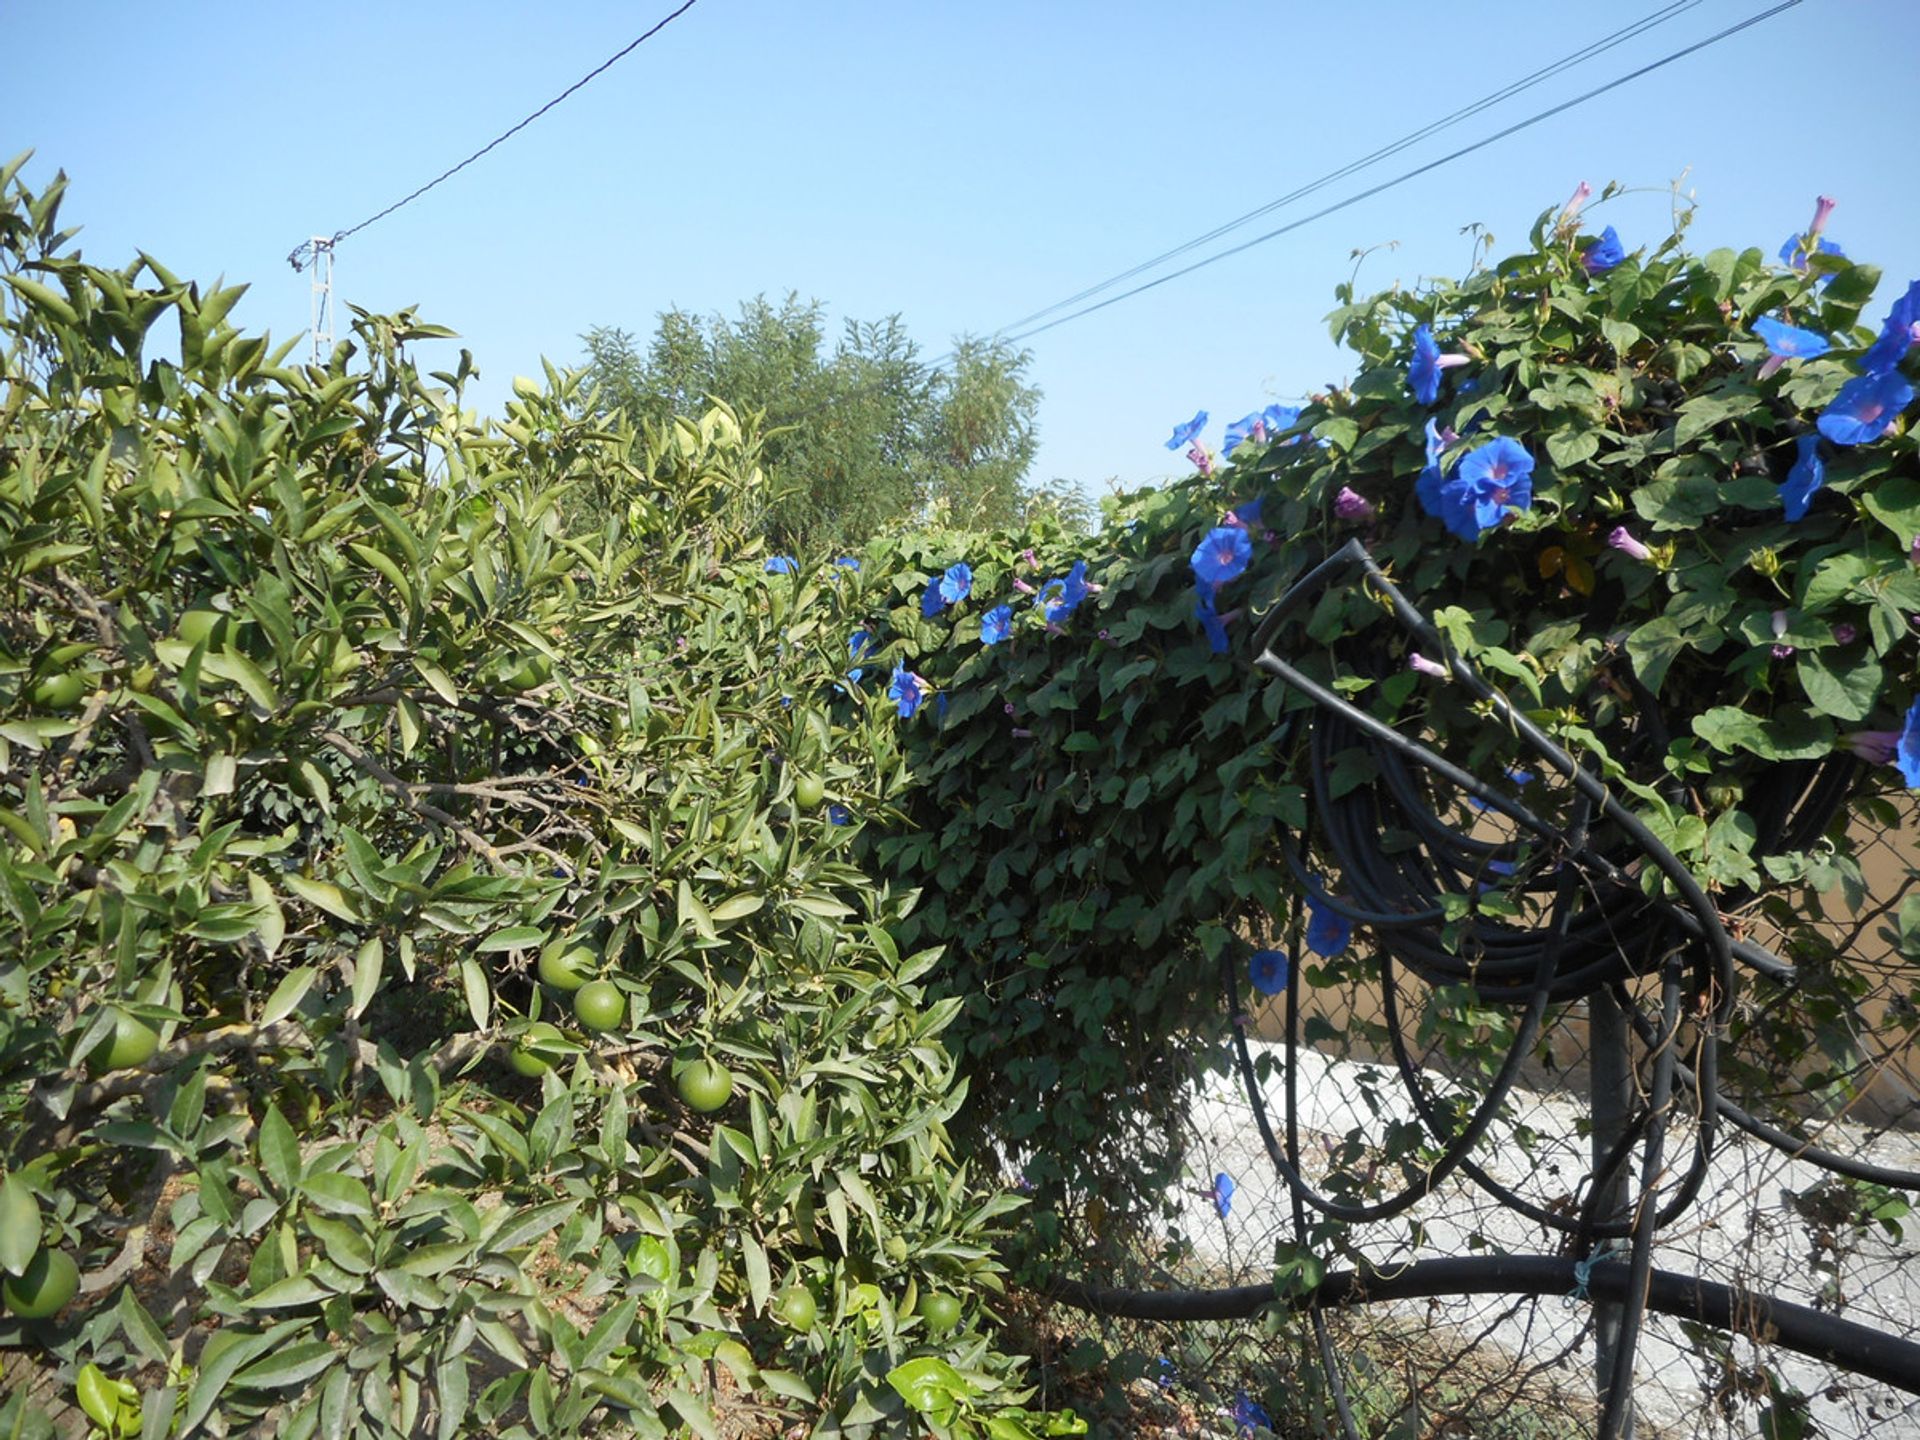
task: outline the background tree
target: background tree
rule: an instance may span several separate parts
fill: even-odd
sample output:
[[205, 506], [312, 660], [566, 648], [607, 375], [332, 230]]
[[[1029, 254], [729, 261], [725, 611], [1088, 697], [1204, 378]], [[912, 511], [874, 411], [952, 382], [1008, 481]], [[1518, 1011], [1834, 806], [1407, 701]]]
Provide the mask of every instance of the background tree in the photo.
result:
[[886, 525], [939, 513], [956, 525], [985, 528], [1013, 524], [1041, 511], [1083, 529], [1093, 508], [1076, 486], [1061, 482], [1035, 487], [1026, 478], [1038, 440], [1035, 419], [1040, 392], [1025, 380], [1030, 354], [996, 341], [962, 337], [944, 363], [930, 366], [895, 314], [877, 322], [850, 321], [830, 344], [820, 302], [789, 293], [778, 305], [761, 295], [742, 304], [738, 319], [664, 311], [644, 352], [631, 331], [598, 326], [585, 335], [589, 374], [605, 406], [640, 424], [700, 414], [714, 396], [744, 411], [763, 411], [769, 435], [763, 460], [773, 482], [762, 524], [776, 549], [821, 550], [857, 545]]

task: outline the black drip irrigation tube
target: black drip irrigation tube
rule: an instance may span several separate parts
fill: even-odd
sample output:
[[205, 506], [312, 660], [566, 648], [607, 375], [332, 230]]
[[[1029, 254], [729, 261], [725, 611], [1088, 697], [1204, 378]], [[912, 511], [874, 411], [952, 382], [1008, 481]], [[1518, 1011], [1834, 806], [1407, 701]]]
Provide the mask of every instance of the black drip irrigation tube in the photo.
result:
[[[1633, 1361], [1647, 1309], [1745, 1334], [1920, 1395], [1920, 1345], [1798, 1304], [1653, 1268], [1654, 1234], [1690, 1208], [1707, 1178], [1721, 1118], [1782, 1151], [1853, 1179], [1920, 1190], [1920, 1174], [1853, 1159], [1799, 1140], [1738, 1108], [1718, 1091], [1717, 1036], [1732, 1012], [1735, 961], [1784, 988], [1796, 984], [1795, 970], [1763, 946], [1729, 937], [1716, 906], [1687, 868], [1605, 785], [1467, 666], [1354, 539], [1314, 567], [1283, 595], [1256, 634], [1257, 665], [1318, 707], [1308, 739], [1312, 805], [1342, 883], [1339, 897], [1325, 892], [1286, 831], [1277, 838], [1287, 865], [1315, 904], [1373, 930], [1381, 971], [1383, 1015], [1400, 1079], [1440, 1153], [1397, 1193], [1367, 1203], [1320, 1194], [1301, 1170], [1298, 1137], [1299, 967], [1290, 967], [1286, 991], [1286, 1141], [1276, 1137], [1244, 1031], [1236, 1027], [1233, 1047], [1264, 1149], [1289, 1194], [1296, 1233], [1306, 1233], [1308, 1207], [1339, 1222], [1365, 1223], [1404, 1213], [1458, 1170], [1503, 1206], [1568, 1236], [1577, 1255], [1476, 1257], [1419, 1261], [1389, 1274], [1334, 1272], [1307, 1294], [1279, 1295], [1271, 1285], [1193, 1291], [1125, 1290], [1055, 1278], [1044, 1291], [1052, 1299], [1107, 1315], [1158, 1321], [1237, 1320], [1271, 1307], [1307, 1310], [1344, 1434], [1359, 1437], [1323, 1311], [1350, 1304], [1483, 1293], [1588, 1295], [1609, 1308], [1616, 1333], [1601, 1349], [1601, 1439], [1614, 1440], [1630, 1426]], [[1356, 573], [1414, 640], [1447, 656], [1448, 675], [1572, 790], [1568, 821], [1559, 825], [1300, 672], [1272, 649], [1277, 632], [1310, 594]], [[1510, 1096], [1552, 1004], [1611, 995], [1649, 1058], [1648, 1090], [1596, 1161], [1577, 1213], [1550, 1210], [1498, 1182], [1470, 1157]], [[1522, 1009], [1501, 1067], [1463, 1126], [1442, 1115], [1408, 1046], [1400, 1015], [1396, 962], [1430, 985], [1468, 985], [1482, 1001]], [[1859, 767], [1848, 757], [1785, 764], [1752, 809], [1771, 850], [1804, 849], [1843, 805]], [[1553, 892], [1546, 924], [1529, 928], [1470, 915], [1454, 949], [1440, 943], [1441, 895], [1467, 893], [1495, 866], [1527, 893]], [[1463, 833], [1437, 814], [1422, 785], [1446, 784], [1511, 824], [1520, 839], [1492, 841]], [[1666, 1175], [1665, 1145], [1677, 1088], [1694, 1095], [1692, 1156], [1677, 1179]], [[1370, 742], [1378, 773], [1372, 781], [1332, 794], [1337, 752]], [[1667, 731], [1653, 697], [1632, 680], [1643, 737], [1664, 750]], [[1658, 1021], [1631, 1000], [1628, 980], [1659, 975]], [[1235, 964], [1222, 957], [1222, 988], [1229, 1016], [1242, 1016]], [[1630, 1240], [1627, 1264], [1598, 1265], [1594, 1241]], [[1648, 864], [1661, 874], [1678, 901], [1647, 894], [1634, 868]], [[1640, 1149], [1638, 1200], [1628, 1206], [1620, 1177]], [[1681, 1062], [1683, 1028], [1693, 1027], [1692, 1065]], [[1389, 850], [1381, 835], [1408, 834], [1418, 843]]]
[[[1243, 1320], [1271, 1309], [1332, 1309], [1402, 1300], [1485, 1294], [1549, 1296], [1574, 1294], [1582, 1288], [1574, 1258], [1544, 1256], [1491, 1256], [1422, 1260], [1388, 1273], [1329, 1272], [1318, 1286], [1302, 1295], [1279, 1295], [1271, 1284], [1204, 1290], [1134, 1290], [1093, 1286], [1056, 1278], [1042, 1291], [1049, 1299], [1098, 1314], [1145, 1321], [1186, 1322]], [[1909, 1393], [1920, 1394], [1920, 1344], [1810, 1307], [1657, 1268], [1649, 1272], [1643, 1303], [1647, 1310], [1738, 1334], [1831, 1364]], [[1585, 1290], [1595, 1299], [1625, 1305], [1631, 1298], [1629, 1266], [1609, 1262], [1586, 1269]]]

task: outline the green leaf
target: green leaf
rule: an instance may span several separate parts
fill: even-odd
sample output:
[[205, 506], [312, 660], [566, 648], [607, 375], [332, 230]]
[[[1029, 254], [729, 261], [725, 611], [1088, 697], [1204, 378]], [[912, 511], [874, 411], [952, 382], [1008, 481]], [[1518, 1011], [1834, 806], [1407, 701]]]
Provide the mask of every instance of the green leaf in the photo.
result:
[[337, 1361], [344, 1364], [344, 1356], [328, 1341], [316, 1340], [298, 1343], [275, 1351], [241, 1370], [234, 1376], [233, 1383], [237, 1386], [271, 1389], [301, 1383], [323, 1372]]
[[311, 1275], [302, 1274], [288, 1277], [269, 1285], [244, 1299], [243, 1304], [250, 1308], [267, 1309], [303, 1306], [331, 1298], [334, 1292]]
[[357, 951], [352, 978], [349, 1017], [357, 1017], [362, 1014], [379, 988], [382, 976], [384, 955], [383, 942], [377, 935], [363, 944]]
[[1770, 760], [1819, 759], [1832, 752], [1835, 742], [1835, 728], [1825, 719], [1793, 708], [1765, 720], [1735, 706], [1715, 707], [1692, 719], [1693, 733], [1723, 753], [1744, 750]]
[[372, 1198], [365, 1185], [353, 1177], [335, 1172], [320, 1172], [307, 1177], [299, 1183], [299, 1189], [321, 1210], [331, 1214], [370, 1217], [375, 1213]]
[[337, 886], [328, 882], [318, 881], [296, 874], [288, 874], [281, 877], [283, 884], [296, 895], [314, 906], [350, 923], [360, 923], [361, 918], [343, 891]]
[[1837, 655], [1838, 669], [1830, 663], [1825, 652], [1800, 651], [1796, 658], [1796, 670], [1809, 704], [1817, 711], [1838, 720], [1861, 721], [1870, 713], [1882, 687], [1884, 676], [1878, 659], [1863, 655], [1849, 661]]
[[310, 966], [299, 966], [287, 973], [276, 987], [261, 1010], [258, 1024], [263, 1028], [270, 1026], [285, 1018], [293, 1012], [311, 988], [317, 977], [317, 972]]
[[283, 1195], [291, 1192], [301, 1170], [300, 1146], [292, 1128], [273, 1102], [269, 1101], [256, 1137], [256, 1148], [263, 1171]]
[[888, 1373], [888, 1382], [911, 1408], [923, 1414], [947, 1409], [976, 1393], [976, 1387], [949, 1363], [939, 1357], [925, 1356], [907, 1361]]
[[1663, 616], [1642, 624], [1628, 636], [1626, 647], [1637, 677], [1646, 689], [1657, 694], [1671, 662], [1691, 644], [1673, 620]]
[[17, 1277], [23, 1274], [40, 1248], [42, 1232], [42, 1218], [38, 1202], [29, 1187], [17, 1174], [8, 1174], [0, 1184], [0, 1270]]
[[469, 956], [462, 958], [459, 966], [463, 992], [470, 1013], [477, 1029], [483, 1030], [487, 1028], [491, 1002], [491, 992], [485, 972], [476, 960]]

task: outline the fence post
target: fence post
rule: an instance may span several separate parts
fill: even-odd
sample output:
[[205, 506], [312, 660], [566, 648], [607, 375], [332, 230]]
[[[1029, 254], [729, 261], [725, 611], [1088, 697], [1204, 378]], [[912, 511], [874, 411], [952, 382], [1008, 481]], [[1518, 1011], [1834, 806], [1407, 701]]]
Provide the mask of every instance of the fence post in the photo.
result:
[[[1592, 1121], [1591, 1147], [1595, 1174], [1628, 1127], [1633, 1104], [1634, 1082], [1627, 1018], [1609, 990], [1602, 986], [1588, 996], [1589, 1084]], [[1612, 1374], [1623, 1311], [1621, 1304], [1595, 1302], [1595, 1380], [1597, 1400], [1604, 1409]], [[1604, 1220], [1626, 1219], [1633, 1166], [1629, 1163], [1618, 1166], [1597, 1202], [1594, 1214]], [[1631, 1440], [1635, 1429], [1630, 1403], [1620, 1432], [1621, 1440]]]

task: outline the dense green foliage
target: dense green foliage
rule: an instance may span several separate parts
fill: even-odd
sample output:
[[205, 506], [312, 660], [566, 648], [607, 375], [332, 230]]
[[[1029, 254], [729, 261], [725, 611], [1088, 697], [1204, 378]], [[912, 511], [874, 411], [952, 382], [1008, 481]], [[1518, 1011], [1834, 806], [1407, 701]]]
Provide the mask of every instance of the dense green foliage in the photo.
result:
[[[1872, 332], [1859, 324], [1878, 277], [1871, 267], [1824, 254], [1800, 272], [1751, 252], [1689, 256], [1680, 236], [1590, 274], [1586, 236], [1546, 215], [1529, 250], [1453, 283], [1359, 299], [1344, 290], [1331, 326], [1360, 356], [1355, 381], [1314, 399], [1285, 432], [1240, 444], [1223, 467], [1111, 503], [1104, 528], [1088, 537], [926, 534], [898, 544], [884, 655], [919, 672], [944, 699], [909, 724], [910, 826], [877, 842], [884, 874], [925, 891], [905, 934], [953, 946], [941, 983], [964, 1002], [961, 1031], [1000, 1134], [1054, 1201], [1061, 1183], [1147, 1206], [1178, 1172], [1171, 1134], [1186, 1077], [1223, 1026], [1217, 964], [1289, 913], [1301, 888], [1275, 843], [1279, 826], [1304, 836], [1317, 884], [1336, 895], [1344, 882], [1305, 800], [1320, 767], [1335, 798], [1376, 773], [1364, 745], [1319, 760], [1294, 722], [1308, 704], [1247, 667], [1249, 630], [1296, 578], [1355, 535], [1441, 629], [1450, 648], [1499, 683], [1545, 732], [1598, 768], [1726, 907], [1775, 926], [1803, 971], [1798, 989], [1738, 1015], [1733, 1059], [1763, 1109], [1779, 1104], [1793, 1068], [1836, 1104], [1856, 1093], [1862, 1059], [1855, 1003], [1870, 981], [1819, 921], [1821, 893], [1844, 884], [1851, 906], [1864, 904], [1850, 818], [1891, 825], [1892, 769], [1859, 769], [1832, 819], [1790, 853], [1762, 825], [1787, 762], [1845, 753], [1847, 727], [1880, 728], [1861, 745], [1891, 747], [1920, 680], [1911, 620], [1920, 610], [1910, 543], [1920, 532], [1920, 479], [1902, 420], [1858, 444], [1822, 444], [1826, 480], [1801, 520], [1784, 517], [1782, 490], [1817, 419], [1857, 374]], [[1539, 762], [1462, 690], [1409, 669], [1410, 639], [1358, 585], [1331, 586], [1276, 640], [1309, 674], [1485, 777], [1532, 766], [1529, 804], [1563, 818], [1569, 795], [1541, 783]], [[1515, 439], [1533, 460], [1531, 505], [1511, 505], [1472, 540], [1451, 532], [1418, 496], [1423, 471], [1452, 479], [1497, 436]], [[1537, 916], [1541, 885], [1524, 873], [1446, 895], [1445, 944], [1472, 946], [1471, 920]], [[1832, 353], [1762, 377], [1753, 320], [1779, 312], [1832, 338]], [[1191, 559], [1198, 541], [1238, 527], [1246, 567], [1207, 597], [1225, 633], [1209, 641]], [[1463, 357], [1426, 404], [1409, 387], [1414, 329], [1426, 324]], [[965, 605], [922, 616], [922, 585], [962, 559], [974, 568]], [[1043, 623], [1050, 590], [1077, 560], [1095, 589], [1055, 625]], [[1001, 602], [1014, 610], [1010, 639], [983, 645], [982, 619]], [[1647, 535], [1645, 559], [1606, 540], [1621, 524]], [[1912, 949], [1920, 906], [1908, 902], [1899, 932]], [[1358, 946], [1318, 981], [1365, 964]], [[1437, 801], [1470, 826], [1458, 794]], [[1911, 1005], [1885, 1023], [1913, 1028]]]
[[[1045, 1250], [1089, 1192], [1115, 1217], [1156, 1207], [1182, 1170], [1177, 1124], [1192, 1072], [1218, 1053], [1220, 972], [1296, 908], [1278, 837], [1302, 835], [1319, 885], [1340, 888], [1307, 798], [1317, 773], [1337, 796], [1374, 774], [1359, 746], [1320, 762], [1302, 739], [1305, 705], [1246, 666], [1252, 624], [1313, 563], [1357, 534], [1447, 637], [1552, 735], [1607, 776], [1728, 909], [1773, 922], [1803, 970], [1800, 989], [1734, 1021], [1755, 1085], [1793, 1065], [1824, 1094], [1849, 1093], [1861, 975], [1809, 916], [1836, 881], [1861, 901], [1847, 818], [1885, 815], [1891, 771], [1861, 770], [1825, 832], [1778, 854], [1753, 817], [1777, 764], [1829, 755], [1852, 725], [1896, 728], [1920, 678], [1911, 631], [1920, 486], [1904, 421], [1825, 453], [1825, 486], [1789, 521], [1779, 491], [1864, 352], [1871, 269], [1824, 256], [1800, 273], [1750, 253], [1689, 257], [1678, 239], [1596, 271], [1576, 227], [1544, 216], [1530, 250], [1462, 281], [1340, 303], [1333, 326], [1360, 354], [1357, 378], [1201, 475], [1113, 501], [1095, 534], [1013, 504], [1031, 437], [1020, 356], [976, 354], [981, 393], [924, 371], [895, 326], [859, 331], [823, 360], [816, 308], [751, 306], [739, 326], [670, 316], [646, 359], [618, 332], [596, 332], [594, 374], [520, 383], [500, 422], [476, 429], [459, 409], [469, 363], [422, 376], [413, 350], [446, 334], [409, 316], [363, 316], [327, 366], [300, 368], [223, 323], [239, 292], [186, 285], [149, 258], [109, 271], [65, 253], [57, 200], [12, 186], [0, 218], [0, 825], [0, 1270], [58, 1295], [55, 1255], [78, 1262], [79, 1298], [0, 1323], [114, 1413], [131, 1381], [154, 1436], [266, 1420], [279, 1433], [715, 1431], [713, 1412], [858, 1436], [924, 1419], [939, 1435], [1018, 1437], [1068, 1420], [1031, 1415], [987, 1312], [1008, 1230], [1003, 1161], [1039, 1190], [1026, 1238]], [[1331, 587], [1279, 639], [1303, 670], [1488, 776], [1529, 758], [1445, 681], [1408, 669], [1407, 639], [1358, 588]], [[1532, 460], [1531, 493], [1464, 535], [1423, 496], [1503, 436]], [[1752, 320], [1777, 310], [1832, 337], [1833, 354], [1761, 376]], [[1447, 897], [1452, 945], [1481, 917], [1538, 913], [1520, 881]], [[1407, 384], [1416, 325], [1465, 358], [1421, 398]], [[1195, 590], [1196, 543], [1243, 557], [1217, 589]], [[180, 327], [179, 363], [144, 354], [161, 319]], [[1645, 554], [1606, 540], [1617, 525], [1642, 529]]]
[[[298, 368], [223, 322], [239, 290], [200, 290], [145, 256], [118, 271], [82, 263], [56, 227], [62, 184], [30, 194], [0, 175], [0, 865], [0, 1270], [26, 1280], [77, 1261], [80, 1296], [0, 1316], [0, 1344], [31, 1346], [96, 1405], [151, 1436], [262, 1426], [277, 1435], [717, 1433], [716, 1419], [851, 1435], [897, 1432], [914, 1409], [941, 1435], [1027, 1435], [1015, 1370], [983, 1330], [1009, 1197], [952, 1149], [945, 1126], [966, 1092], [941, 1038], [957, 1007], [924, 994], [936, 950], [903, 951], [892, 938], [912, 900], [848, 863], [855, 830], [819, 801], [870, 811], [903, 783], [891, 717], [808, 704], [838, 675], [861, 577], [768, 575], [753, 527], [763, 481], [756, 446], [725, 408], [628, 433], [583, 421], [577, 380], [521, 384], [499, 428], [473, 429], [459, 406], [469, 362], [426, 377], [412, 354], [445, 333], [412, 318], [361, 315], [327, 367]], [[147, 356], [148, 334], [178, 324], [179, 361]], [[929, 1322], [916, 1300], [933, 1290], [962, 1300]]]
[[661, 314], [644, 354], [627, 331], [603, 326], [587, 333], [588, 376], [601, 402], [640, 425], [702, 414], [717, 396], [743, 414], [759, 414], [767, 434], [761, 459], [771, 479], [763, 524], [775, 550], [832, 555], [935, 513], [959, 528], [988, 529], [1046, 511], [1084, 522], [1088, 502], [1066, 482], [1034, 487], [1027, 478], [1037, 441], [1035, 417], [1040, 394], [1025, 378], [1030, 357], [1005, 345], [963, 338], [937, 366], [926, 362], [896, 315], [875, 323], [851, 322], [830, 345], [820, 303], [789, 295], [777, 307], [762, 296], [743, 304], [737, 321], [673, 310]]

